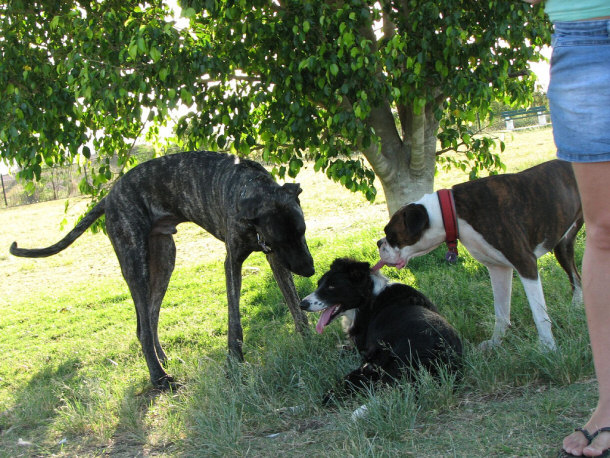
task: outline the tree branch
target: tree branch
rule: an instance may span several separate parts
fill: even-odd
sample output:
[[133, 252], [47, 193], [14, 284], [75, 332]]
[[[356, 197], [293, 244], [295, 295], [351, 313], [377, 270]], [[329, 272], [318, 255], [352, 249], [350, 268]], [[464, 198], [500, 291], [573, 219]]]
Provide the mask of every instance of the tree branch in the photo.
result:
[[[383, 179], [389, 179], [396, 171], [395, 165], [401, 154], [406, 152], [404, 150], [404, 145], [399, 135], [389, 102], [384, 101], [381, 106], [373, 107], [369, 116], [366, 121], [367, 125], [372, 128], [380, 139], [383, 146], [380, 150], [375, 143], [366, 150], [363, 153], [377, 175]], [[407, 151], [404, 160], [409, 161], [408, 153]]]
[[[449, 147], [439, 150], [436, 151], [436, 155], [437, 157], [448, 152], [452, 151], [457, 153], [461, 153], [464, 151], [459, 151], [460, 146], [469, 146], [463, 141], [462, 141], [455, 146], [457, 147]], [[484, 127], [475, 131], [472, 133], [472, 137], [473, 136], [480, 134], [484, 131]], [[497, 137], [489, 137], [492, 138], [499, 138]]]

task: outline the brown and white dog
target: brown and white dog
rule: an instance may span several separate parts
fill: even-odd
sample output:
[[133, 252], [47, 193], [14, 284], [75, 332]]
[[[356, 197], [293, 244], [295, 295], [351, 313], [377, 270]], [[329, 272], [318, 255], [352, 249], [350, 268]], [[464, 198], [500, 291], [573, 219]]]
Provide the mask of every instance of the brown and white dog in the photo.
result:
[[573, 304], [582, 303], [581, 279], [574, 262], [574, 244], [576, 235], [583, 224], [582, 208], [575, 178], [570, 163], [558, 160], [552, 160], [518, 173], [492, 176], [455, 185], [452, 189], [454, 206], [447, 212], [441, 210], [441, 204], [437, 193], [427, 194], [417, 201], [403, 207], [394, 214], [384, 229], [386, 237], [378, 241], [381, 263], [401, 268], [412, 258], [426, 254], [448, 240], [446, 226], [451, 227], [451, 221], [444, 224], [453, 211], [455, 224], [461, 242], [472, 256], [488, 268], [492, 285], [496, 320], [492, 338], [480, 344], [483, 349], [500, 344], [510, 323], [510, 307], [513, 269], [517, 271], [529, 302], [542, 345], [550, 349], [556, 349], [537, 267], [537, 258], [552, 250], [569, 277], [573, 293]]

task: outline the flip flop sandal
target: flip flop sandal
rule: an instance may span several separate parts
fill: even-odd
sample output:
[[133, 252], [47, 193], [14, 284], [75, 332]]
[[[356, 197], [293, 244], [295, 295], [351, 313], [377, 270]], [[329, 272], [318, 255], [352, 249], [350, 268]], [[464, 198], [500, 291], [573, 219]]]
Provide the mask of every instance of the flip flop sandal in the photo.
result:
[[[599, 430], [591, 434], [587, 429], [583, 428], [576, 428], [575, 431], [581, 432], [587, 440], [587, 446], [590, 445], [599, 432], [610, 431], [610, 428], [602, 428], [604, 431]], [[577, 456], [578, 455], [573, 455], [567, 452], [562, 448], [558, 454], [558, 458], [562, 458], [571, 457]]]
[[[603, 427], [595, 431], [591, 436], [592, 438], [589, 443], [590, 444], [594, 438], [596, 438], [600, 433], [609, 432], [610, 432], [610, 427]], [[598, 456], [601, 458], [605, 458], [610, 457], [610, 448], [608, 448], [603, 451], [601, 455]]]
[[589, 433], [587, 429], [583, 428], [576, 428], [575, 431], [578, 431], [582, 433], [589, 443], [586, 445], [590, 445], [591, 443], [600, 431], [601, 430], [596, 431], [592, 434]]

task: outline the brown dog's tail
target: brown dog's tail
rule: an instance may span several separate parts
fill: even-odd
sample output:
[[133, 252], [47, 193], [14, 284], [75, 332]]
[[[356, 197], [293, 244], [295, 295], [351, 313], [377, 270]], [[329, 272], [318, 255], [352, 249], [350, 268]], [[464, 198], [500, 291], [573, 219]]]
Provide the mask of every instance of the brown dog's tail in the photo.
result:
[[10, 248], [10, 253], [16, 256], [34, 258], [51, 256], [65, 249], [70, 245], [81, 235], [100, 217], [105, 213], [105, 197], [88, 213], [85, 216], [65, 237], [55, 244], [45, 248], [33, 249], [25, 249], [17, 247], [17, 242], [13, 242]]

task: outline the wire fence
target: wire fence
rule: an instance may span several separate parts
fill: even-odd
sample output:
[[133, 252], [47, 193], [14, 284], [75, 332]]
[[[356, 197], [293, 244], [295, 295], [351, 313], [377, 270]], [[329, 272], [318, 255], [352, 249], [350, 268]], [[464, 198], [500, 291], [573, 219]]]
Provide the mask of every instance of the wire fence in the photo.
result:
[[41, 173], [41, 179], [33, 184], [33, 193], [31, 188], [26, 189], [25, 183], [10, 175], [1, 175], [0, 178], [2, 189], [2, 198], [1, 202], [4, 207], [11, 207], [64, 198], [80, 195], [78, 184], [83, 177], [83, 172], [79, 172], [77, 164], [72, 166], [45, 168]]
[[[25, 181], [17, 179], [13, 176], [8, 174], [0, 175], [1, 190], [0, 203], [0, 208], [5, 208], [67, 198], [82, 195], [78, 185], [83, 179], [89, 181], [87, 166], [80, 167], [76, 164], [64, 166], [42, 167], [40, 180], [31, 183], [26, 186]], [[135, 157], [138, 162], [143, 162], [154, 156], [154, 150], [148, 146], [137, 146], [131, 151], [131, 156]], [[118, 167], [111, 160], [111, 169], [118, 174]], [[169, 150], [165, 153], [173, 153], [175, 150]]]

